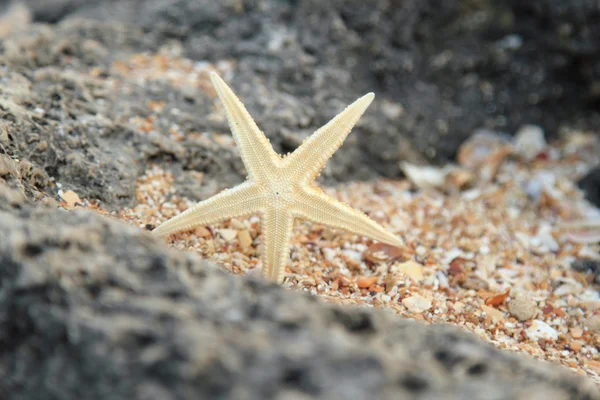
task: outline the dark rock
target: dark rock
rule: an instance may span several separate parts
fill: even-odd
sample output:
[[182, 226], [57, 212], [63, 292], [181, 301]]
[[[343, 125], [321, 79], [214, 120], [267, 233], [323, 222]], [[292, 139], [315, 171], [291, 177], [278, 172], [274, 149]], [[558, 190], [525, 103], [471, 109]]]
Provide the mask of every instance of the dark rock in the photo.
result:
[[600, 207], [600, 167], [596, 167], [588, 172], [578, 183], [578, 186], [584, 191], [586, 199], [593, 204], [598, 207]]
[[31, 205], [19, 194], [0, 185], [0, 347], [0, 391], [3, 399], [185, 399], [222, 398], [245, 399], [337, 398], [510, 399], [542, 394], [548, 399], [569, 398], [600, 398], [594, 384], [559, 367], [500, 351], [472, 336], [447, 325], [427, 326], [373, 309], [341, 308], [266, 282], [228, 275], [190, 253], [171, 251], [143, 230], [82, 210], [69, 211]]
[[600, 260], [588, 259], [578, 259], [574, 260], [571, 266], [575, 271], [586, 273], [590, 273], [594, 275], [594, 283], [600, 284]]
[[[83, 197], [97, 197], [109, 207], [133, 203], [132, 181], [151, 161], [178, 171], [202, 171], [208, 179], [217, 179], [221, 188], [240, 181], [245, 174], [233, 148], [219, 144], [213, 160], [205, 144], [187, 136], [180, 144], [167, 137], [169, 126], [178, 125], [183, 132], [228, 132], [225, 124], [208, 121], [215, 100], [196, 88], [178, 88], [165, 81], [138, 84], [133, 78], [121, 77], [111, 68], [112, 62], [130, 59], [133, 54], [177, 47], [185, 57], [202, 62], [234, 61], [231, 84], [279, 152], [288, 152], [353, 100], [368, 91], [375, 91], [378, 97], [344, 145], [328, 165], [322, 177], [328, 182], [400, 175], [399, 161], [452, 160], [460, 143], [481, 127], [514, 133], [521, 124], [539, 124], [552, 140], [561, 126], [589, 128], [599, 127], [598, 94], [598, 5], [583, 1], [567, 5], [555, 0], [496, 2], [411, 0], [402, 2], [349, 0], [284, 2], [271, 0], [216, 2], [209, 0], [157, 0], [150, 2], [103, 0], [25, 0], [35, 21], [57, 25], [33, 25], [18, 35], [6, 39], [0, 51], [7, 72], [31, 87], [25, 95], [5, 94], [13, 104], [27, 104], [27, 113], [17, 107], [4, 108], [5, 117], [14, 120], [15, 141], [29, 144], [6, 150], [13, 156], [26, 159], [56, 182], [72, 186]], [[132, 118], [144, 118], [153, 113], [146, 107], [149, 100], [165, 101], [169, 107], [156, 118], [154, 135], [141, 135], [128, 125]], [[66, 133], [74, 138], [48, 140], [53, 131]], [[187, 186], [178, 186], [177, 191], [204, 197]], [[120, 90], [109, 90], [106, 81], [119, 80]], [[47, 110], [44, 116], [31, 115], [31, 107]], [[70, 72], [41, 75], [40, 68]], [[55, 186], [41, 184], [41, 190], [53, 192]], [[26, 117], [51, 123], [26, 123]], [[91, 186], [81, 184], [89, 174]], [[90, 82], [92, 71], [101, 78]], [[45, 145], [48, 155], [37, 154]], [[65, 157], [74, 151], [74, 161]]]

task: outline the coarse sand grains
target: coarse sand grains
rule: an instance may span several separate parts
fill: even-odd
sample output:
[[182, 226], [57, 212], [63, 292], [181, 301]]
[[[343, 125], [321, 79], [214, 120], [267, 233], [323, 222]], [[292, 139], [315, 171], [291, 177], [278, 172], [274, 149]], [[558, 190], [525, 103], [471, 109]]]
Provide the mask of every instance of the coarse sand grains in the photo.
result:
[[[357, 304], [390, 309], [399, 315], [430, 323], [450, 323], [472, 332], [500, 348], [526, 354], [558, 364], [600, 382], [600, 298], [593, 274], [571, 268], [572, 263], [582, 259], [600, 262], [600, 245], [587, 234], [600, 226], [588, 223], [600, 219], [600, 212], [584, 200], [575, 183], [585, 172], [598, 163], [598, 142], [594, 135], [574, 133], [536, 154], [521, 158], [502, 143], [498, 156], [490, 157], [491, 166], [468, 168], [467, 164], [439, 170], [443, 179], [434, 179], [435, 188], [421, 182], [419, 166], [411, 166], [409, 180], [380, 180], [372, 182], [354, 182], [324, 189], [328, 194], [361, 210], [403, 238], [406, 247], [395, 248], [304, 221], [296, 221], [284, 285], [289, 289], [305, 291], [333, 302]], [[251, 217], [171, 235], [166, 243], [173, 248], [199, 253], [233, 274], [255, 274], [260, 267], [260, 216]], [[138, 181], [136, 207], [111, 213], [116, 217], [148, 230], [189, 207], [194, 203], [177, 194], [174, 176], [164, 169], [154, 165]], [[75, 206], [104, 211], [84, 199]], [[66, 208], [73, 207], [74, 194], [70, 194], [61, 205]], [[469, 158], [470, 143], [461, 152], [462, 161]]]

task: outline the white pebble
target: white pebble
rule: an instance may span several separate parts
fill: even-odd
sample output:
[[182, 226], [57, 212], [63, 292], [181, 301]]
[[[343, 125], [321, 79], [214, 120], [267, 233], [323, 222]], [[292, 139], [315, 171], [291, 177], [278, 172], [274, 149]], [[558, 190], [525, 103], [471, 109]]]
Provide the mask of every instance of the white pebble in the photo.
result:
[[423, 312], [431, 308], [432, 304], [431, 300], [425, 298], [417, 294], [415, 294], [410, 297], [406, 298], [402, 300], [402, 304], [407, 308], [409, 312], [418, 314]]
[[535, 125], [523, 125], [517, 132], [514, 141], [515, 152], [522, 158], [527, 161], [531, 161], [546, 148], [547, 145], [542, 128]]
[[551, 326], [540, 320], [534, 320], [532, 325], [525, 331], [529, 339], [536, 341], [540, 339], [549, 339], [554, 340], [558, 339], [558, 332], [553, 328]]

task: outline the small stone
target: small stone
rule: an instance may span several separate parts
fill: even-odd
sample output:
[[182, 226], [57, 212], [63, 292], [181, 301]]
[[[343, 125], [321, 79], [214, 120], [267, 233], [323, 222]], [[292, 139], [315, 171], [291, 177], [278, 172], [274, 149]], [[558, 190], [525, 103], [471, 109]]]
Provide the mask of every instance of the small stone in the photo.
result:
[[452, 306], [455, 312], [460, 313], [465, 309], [466, 305], [465, 303], [458, 301], [456, 301]]
[[231, 219], [230, 224], [230, 225], [233, 229], [240, 230], [245, 228], [244, 224], [240, 221], [236, 219]]
[[481, 308], [489, 317], [491, 317], [494, 322], [497, 322], [501, 320], [504, 320], [505, 317], [503, 312], [493, 307], [488, 306], [486, 305], [482, 305]]
[[558, 339], [558, 332], [548, 324], [540, 320], [534, 320], [531, 326], [527, 329], [525, 331], [529, 339], [536, 341], [540, 339], [549, 339], [554, 340]]
[[204, 238], [206, 237], [210, 237], [212, 236], [210, 230], [209, 231], [206, 227], [200, 226], [201, 227], [197, 227], [194, 232], [196, 236]]
[[237, 235], [239, 240], [240, 246], [243, 250], [247, 250], [250, 246], [252, 243], [252, 239], [250, 234], [248, 230], [244, 229], [245, 230], [240, 230]]
[[449, 283], [447, 275], [442, 271], [437, 271], [436, 275], [435, 275], [438, 281], [439, 285], [440, 288], [445, 289], [450, 287], [450, 283]]
[[451, 169], [449, 168], [440, 168], [427, 165], [423, 166], [411, 164], [407, 162], [403, 162], [400, 166], [404, 174], [413, 184], [419, 188], [439, 188], [443, 187], [446, 181], [446, 177]]
[[582, 328], [578, 327], [573, 327], [575, 328], [570, 328], [570, 330], [569, 330], [571, 335], [574, 339], [578, 339], [582, 337], [583, 332]]
[[574, 294], [580, 291], [580, 287], [576, 285], [567, 283], [560, 286], [555, 290], [554, 291], [554, 296], [559, 297], [563, 297], [569, 295]]
[[547, 145], [544, 135], [544, 131], [541, 127], [534, 125], [523, 125], [517, 132], [514, 141], [514, 145], [515, 153], [519, 155], [523, 159], [527, 161], [531, 161], [539, 154], [543, 152]]
[[578, 272], [587, 273], [600, 274], [600, 260], [598, 260], [587, 258], [576, 258], [571, 264], [571, 268]]
[[540, 201], [541, 198], [544, 191], [544, 187], [543, 182], [538, 179], [536, 179], [538, 175], [534, 175], [525, 185], [525, 191], [528, 197], [532, 200], [536, 202]]
[[579, 341], [571, 341], [573, 342], [569, 342], [569, 346], [573, 351], [578, 352], [583, 348], [583, 342]]
[[77, 193], [71, 190], [66, 190], [68, 191], [63, 192], [61, 196], [61, 197], [67, 205], [67, 206], [71, 208], [75, 206], [77, 204], [75, 203], [80, 203], [82, 202], [80, 198]]
[[447, 174], [446, 179], [446, 184], [451, 187], [459, 189], [463, 189], [469, 187], [474, 183], [476, 179], [476, 175], [472, 171], [465, 168], [456, 168]]
[[585, 323], [584, 323], [588, 330], [593, 331], [591, 332], [596, 332], [600, 331], [600, 314], [596, 314], [586, 319]]
[[404, 257], [404, 251], [396, 246], [389, 245], [382, 243], [377, 243], [370, 246], [363, 254], [365, 260], [371, 263], [375, 264], [383, 262], [388, 262], [396, 260]]
[[357, 284], [359, 288], [364, 289], [371, 287], [371, 286], [377, 282], [378, 278], [377, 276], [372, 276], [366, 277], [368, 276], [362, 276], [357, 279]]
[[360, 266], [362, 259], [362, 252], [357, 251], [348, 249], [343, 249], [341, 252], [347, 265], [352, 268]]
[[518, 295], [513, 299], [509, 301], [508, 305], [508, 309], [511, 315], [515, 317], [518, 321], [524, 321], [528, 320], [532, 318], [537, 314], [538, 310], [537, 303], [527, 295]]
[[458, 151], [457, 158], [459, 164], [474, 171], [483, 179], [488, 181], [494, 178], [504, 160], [512, 151], [512, 147], [505, 136], [496, 132], [483, 129], [477, 131], [461, 145]]
[[431, 300], [417, 294], [415, 294], [402, 300], [402, 304], [407, 308], [409, 312], [419, 314], [431, 308], [432, 304]]
[[326, 248], [322, 248], [322, 252], [325, 259], [330, 262], [334, 264], [338, 255], [338, 252], [332, 248], [324, 247]]
[[332, 230], [328, 228], [325, 228], [322, 232], [321, 236], [324, 240], [329, 241], [335, 237], [335, 232]]
[[403, 272], [415, 282], [421, 282], [424, 278], [422, 270], [423, 269], [422, 265], [416, 262], [411, 260], [400, 264], [397, 268], [397, 272]]
[[237, 236], [238, 231], [234, 229], [221, 229], [218, 231], [222, 238], [228, 242], [230, 242], [234, 240]]
[[386, 293], [390, 293], [398, 284], [400, 281], [399, 277], [395, 275], [389, 275], [386, 279], [385, 281]]
[[573, 296], [569, 296], [567, 299], [567, 306], [570, 307], [578, 307], [580, 302], [580, 300]]
[[486, 297], [485, 304], [488, 306], [497, 307], [503, 304], [508, 296], [509, 296], [509, 289], [508, 289], [504, 292], [495, 294], [487, 298]]

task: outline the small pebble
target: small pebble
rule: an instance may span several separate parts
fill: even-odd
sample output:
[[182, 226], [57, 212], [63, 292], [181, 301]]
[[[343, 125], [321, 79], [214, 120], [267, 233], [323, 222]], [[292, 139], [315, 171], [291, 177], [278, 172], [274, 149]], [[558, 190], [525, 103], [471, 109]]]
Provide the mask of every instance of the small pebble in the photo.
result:
[[237, 236], [237, 230], [231, 229], [221, 229], [218, 231], [222, 238], [228, 242], [230, 242], [234, 240]]
[[496, 308], [485, 305], [480, 306], [484, 312], [495, 322], [496, 322], [500, 321], [504, 319], [504, 313]]
[[337, 253], [333, 248], [330, 248], [326, 247], [322, 249], [322, 253], [323, 253], [325, 259], [330, 262], [333, 263], [336, 261]]
[[77, 193], [71, 190], [68, 190], [63, 193], [62, 194], [61, 196], [64, 201], [68, 206], [68, 207], [73, 208], [77, 203], [81, 203], [81, 199]]
[[402, 304], [407, 308], [409, 312], [417, 314], [421, 313], [431, 308], [432, 304], [431, 300], [417, 294], [415, 294], [410, 297], [406, 298], [402, 300]]
[[378, 280], [378, 276], [362, 276], [357, 279], [357, 284], [359, 288], [368, 288], [375, 284]]
[[497, 132], [483, 129], [477, 131], [461, 145], [458, 151], [457, 158], [459, 164], [476, 172], [479, 176], [487, 181], [494, 178], [505, 159], [512, 151], [511, 146], [506, 136]]
[[419, 256], [423, 256], [427, 254], [427, 248], [423, 246], [418, 246], [415, 250], [416, 254]]
[[589, 330], [593, 332], [597, 332], [600, 331], [600, 314], [598, 314], [590, 317], [585, 321], [585, 325], [588, 329]]
[[346, 262], [356, 266], [360, 265], [360, 264], [362, 260], [362, 252], [360, 252], [353, 250], [347, 249], [343, 249], [341, 252], [344, 257], [346, 258]]
[[211, 236], [211, 232], [206, 227], [200, 226], [201, 227], [197, 227], [194, 232], [195, 236], [202, 237], [209, 237]]
[[395, 275], [390, 275], [386, 277], [385, 283], [386, 289], [386, 293], [390, 293], [397, 286], [400, 281], [399, 277]]
[[548, 223], [541, 223], [538, 229], [538, 233], [535, 237], [538, 241], [541, 246], [543, 246], [552, 252], [557, 252], [560, 248], [558, 244], [552, 235], [552, 226]]
[[244, 224], [240, 221], [236, 219], [232, 219], [230, 222], [230, 225], [233, 229], [240, 230], [245, 228]]
[[247, 229], [243, 229], [238, 232], [238, 238], [240, 245], [240, 247], [244, 250], [248, 249], [252, 243], [252, 239], [250, 234], [248, 230]]
[[538, 310], [537, 304], [534, 300], [529, 297], [525, 295], [518, 295], [513, 299], [509, 301], [508, 305], [508, 309], [511, 315], [515, 317], [517, 320], [522, 321], [530, 320], [532, 318], [537, 314]]
[[558, 339], [558, 332], [548, 324], [540, 320], [534, 320], [531, 326], [527, 329], [525, 331], [529, 339], [536, 341], [540, 339], [549, 339], [554, 340]]
[[423, 270], [423, 266], [415, 261], [410, 260], [410, 261], [405, 262], [398, 265], [397, 270], [399, 272], [403, 272], [415, 282], [421, 282], [424, 278], [422, 270]]
[[330, 229], [327, 228], [323, 230], [321, 235], [323, 239], [328, 241], [333, 239], [336, 236], [334, 231]]
[[569, 342], [569, 346], [573, 351], [578, 352], [582, 350], [583, 346], [583, 342], [579, 341], [571, 341], [573, 342]]
[[579, 327], [573, 327], [575, 328], [570, 328], [570, 332], [572, 337], [575, 339], [577, 339], [581, 338], [583, 334], [583, 330]]
[[401, 163], [401, 168], [406, 177], [416, 186], [419, 188], [439, 188], [443, 187], [446, 181], [446, 178], [451, 169], [447, 168], [440, 168], [426, 165], [424, 166], [411, 164], [407, 162]]
[[527, 161], [531, 161], [539, 154], [543, 152], [547, 145], [542, 128], [535, 125], [523, 125], [517, 132], [514, 141], [515, 152], [523, 159]]

